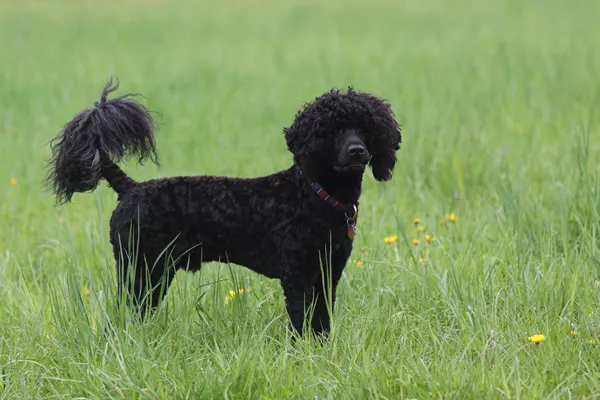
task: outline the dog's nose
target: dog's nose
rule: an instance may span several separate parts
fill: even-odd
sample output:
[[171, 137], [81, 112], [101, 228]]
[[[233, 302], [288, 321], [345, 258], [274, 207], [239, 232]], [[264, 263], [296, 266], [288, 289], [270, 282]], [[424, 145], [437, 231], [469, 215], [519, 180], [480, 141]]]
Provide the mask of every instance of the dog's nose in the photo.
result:
[[360, 156], [365, 154], [366, 150], [364, 146], [360, 144], [353, 144], [349, 146], [348, 147], [348, 152], [350, 156]]

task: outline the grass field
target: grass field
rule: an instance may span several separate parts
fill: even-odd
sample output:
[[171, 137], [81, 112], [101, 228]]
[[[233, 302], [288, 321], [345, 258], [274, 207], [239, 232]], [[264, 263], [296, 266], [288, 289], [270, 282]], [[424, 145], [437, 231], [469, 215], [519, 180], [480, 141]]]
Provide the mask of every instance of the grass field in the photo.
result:
[[[406, 398], [600, 398], [600, 246], [600, 33], [598, 1], [524, 0], [291, 1], [259, 0], [221, 1], [18, 1], [0, 0], [0, 387], [0, 399], [57, 398], [401, 399]], [[165, 302], [151, 319], [143, 322], [116, 307], [114, 263], [108, 241], [108, 220], [117, 198], [105, 185], [92, 194], [77, 195], [72, 204], [59, 208], [42, 186], [49, 141], [75, 113], [97, 101], [103, 83], [113, 73], [121, 77], [121, 92], [142, 92], [149, 108], [160, 113], [157, 137], [162, 166], [127, 164], [123, 168], [136, 179], [185, 174], [264, 175], [291, 165], [282, 134], [300, 105], [332, 87], [352, 86], [388, 98], [403, 128], [403, 145], [393, 181], [383, 184], [366, 175], [355, 250], [341, 280], [332, 338], [322, 346], [313, 337], [292, 343], [279, 284], [234, 265], [208, 264], [199, 275], [179, 273]], [[536, 346], [527, 339], [541, 333], [547, 339]], [[412, 223], [417, 216], [426, 230], [420, 233]], [[230, 290], [250, 289], [226, 300]], [[437, 238], [428, 245], [424, 234]]]

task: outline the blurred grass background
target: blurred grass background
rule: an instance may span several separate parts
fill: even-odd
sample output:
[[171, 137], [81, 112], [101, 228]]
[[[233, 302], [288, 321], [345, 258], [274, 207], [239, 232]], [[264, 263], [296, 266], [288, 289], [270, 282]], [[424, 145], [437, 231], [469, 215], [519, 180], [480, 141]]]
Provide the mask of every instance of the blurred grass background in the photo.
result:
[[[356, 1], [139, 1], [4, 1], [0, 2], [0, 184], [4, 194], [0, 207], [0, 387], [2, 398], [74, 397], [189, 398], [475, 398], [488, 397], [539, 398], [596, 396], [599, 385], [599, 327], [600, 247], [599, 145], [600, 56], [597, 50], [599, 1]], [[115, 205], [115, 194], [105, 186], [59, 209], [42, 186], [49, 141], [71, 117], [97, 100], [102, 84], [113, 73], [121, 78], [121, 93], [137, 91], [156, 114], [161, 167], [125, 165], [126, 172], [138, 180], [161, 176], [199, 174], [250, 176], [269, 174], [290, 165], [282, 133], [302, 103], [333, 87], [353, 86], [388, 98], [403, 127], [403, 143], [394, 179], [383, 185], [366, 175], [355, 251], [341, 282], [335, 336], [324, 347], [309, 339], [293, 345], [285, 328], [287, 321], [278, 284], [236, 266], [208, 265], [201, 274], [179, 274], [165, 305], [152, 321], [142, 322], [114, 308], [114, 267], [108, 240], [108, 220]], [[437, 240], [429, 247], [411, 224], [416, 216]], [[225, 305], [226, 294], [237, 287], [252, 287], [252, 291]], [[527, 344], [528, 335], [543, 333], [548, 339], [538, 346]], [[384, 236], [399, 234], [399, 241], [386, 246]], [[454, 211], [459, 219], [453, 224], [443, 216]]]

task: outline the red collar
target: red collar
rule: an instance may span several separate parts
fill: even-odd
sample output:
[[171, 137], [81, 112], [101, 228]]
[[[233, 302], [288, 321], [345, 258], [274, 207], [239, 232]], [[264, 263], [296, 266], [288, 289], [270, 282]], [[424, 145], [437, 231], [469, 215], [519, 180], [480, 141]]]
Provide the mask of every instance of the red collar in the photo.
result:
[[317, 195], [323, 200], [335, 209], [342, 210], [347, 214], [352, 217], [356, 214], [357, 210], [358, 203], [355, 205], [349, 205], [341, 202], [337, 200], [326, 191], [320, 184], [316, 182], [312, 182], [310, 185]]
[[356, 217], [358, 210], [358, 200], [356, 205], [348, 205], [344, 203], [338, 201], [332, 196], [319, 184], [313, 181], [310, 185], [317, 195], [320, 198], [335, 209], [341, 210], [345, 212], [346, 221], [347, 227], [347, 233], [348, 237], [351, 241], [354, 239], [356, 232]]

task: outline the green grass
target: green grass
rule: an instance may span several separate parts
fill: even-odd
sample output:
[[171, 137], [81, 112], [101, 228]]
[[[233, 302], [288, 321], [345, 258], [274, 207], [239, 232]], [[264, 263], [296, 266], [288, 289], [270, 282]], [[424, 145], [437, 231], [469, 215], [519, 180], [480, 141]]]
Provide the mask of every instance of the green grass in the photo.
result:
[[[592, 398], [600, 395], [600, 343], [586, 343], [600, 336], [600, 53], [598, 49], [600, 2], [591, 0], [423, 1], [245, 1], [4, 1], [0, 1], [0, 318], [0, 398], [245, 398], [284, 399], [517, 398]], [[264, 175], [290, 165], [281, 129], [290, 124], [299, 106], [330, 88], [351, 85], [389, 99], [403, 127], [403, 144], [393, 181], [382, 185], [366, 175], [355, 249], [340, 284], [333, 338], [322, 346], [311, 338], [292, 343], [279, 284], [236, 266], [209, 264], [198, 275], [179, 273], [164, 305], [145, 323], [115, 306], [114, 263], [108, 241], [108, 219], [117, 199], [105, 185], [92, 194], [78, 195], [69, 206], [55, 207], [52, 196], [42, 188], [48, 142], [75, 113], [96, 101], [102, 85], [113, 72], [122, 79], [121, 92], [141, 92], [160, 122], [157, 137], [163, 167], [124, 165], [125, 170], [136, 179], [182, 174]], [[413, 247], [415, 216], [437, 240], [430, 246]], [[238, 287], [253, 289], [225, 304], [227, 293]], [[526, 339], [537, 332], [547, 339], [536, 347]], [[382, 238], [397, 233], [401, 239], [387, 246]], [[442, 223], [447, 212], [456, 212], [458, 221]]]

